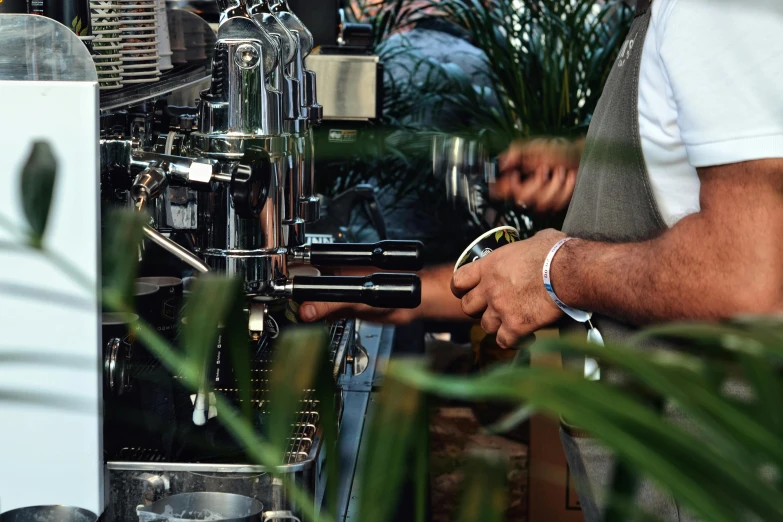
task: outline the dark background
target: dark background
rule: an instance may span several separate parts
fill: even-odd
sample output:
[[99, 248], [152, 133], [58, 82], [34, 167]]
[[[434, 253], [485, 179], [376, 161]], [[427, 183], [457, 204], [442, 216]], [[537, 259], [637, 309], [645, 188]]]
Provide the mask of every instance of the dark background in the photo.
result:
[[323, 45], [335, 45], [338, 34], [338, 27], [340, 22], [338, 10], [343, 4], [343, 0], [289, 0], [289, 5], [294, 13], [300, 18], [313, 35], [316, 47]]

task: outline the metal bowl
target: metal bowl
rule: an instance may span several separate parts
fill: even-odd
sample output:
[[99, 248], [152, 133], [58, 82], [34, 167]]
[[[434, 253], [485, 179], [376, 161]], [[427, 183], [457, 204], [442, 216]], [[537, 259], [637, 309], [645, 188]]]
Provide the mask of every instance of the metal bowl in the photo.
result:
[[97, 522], [98, 516], [91, 512], [84, 509], [64, 506], [36, 506], [17, 509], [0, 514], [0, 522]]
[[263, 510], [262, 503], [254, 499], [237, 494], [206, 492], [208, 493], [190, 493], [174, 495], [163, 499], [148, 506], [137, 508], [137, 514], [140, 522], [182, 522], [194, 520], [206, 520], [220, 522], [258, 522]]

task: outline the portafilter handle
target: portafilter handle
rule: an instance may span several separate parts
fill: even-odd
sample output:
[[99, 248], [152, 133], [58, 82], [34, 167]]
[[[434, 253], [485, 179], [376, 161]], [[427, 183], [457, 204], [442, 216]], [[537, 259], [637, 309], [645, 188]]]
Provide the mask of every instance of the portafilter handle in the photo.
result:
[[293, 260], [307, 263], [318, 266], [357, 266], [374, 267], [385, 270], [417, 271], [423, 269], [423, 244], [418, 241], [403, 241], [388, 240], [375, 243], [357, 243], [315, 244], [298, 249], [294, 252]]
[[290, 296], [293, 300], [299, 303], [308, 302], [328, 302], [361, 303], [378, 308], [397, 308], [412, 309], [418, 307], [421, 303], [421, 281], [419, 277], [413, 274], [396, 274], [379, 273], [364, 277], [328, 276], [295, 276], [289, 284], [291, 289]]

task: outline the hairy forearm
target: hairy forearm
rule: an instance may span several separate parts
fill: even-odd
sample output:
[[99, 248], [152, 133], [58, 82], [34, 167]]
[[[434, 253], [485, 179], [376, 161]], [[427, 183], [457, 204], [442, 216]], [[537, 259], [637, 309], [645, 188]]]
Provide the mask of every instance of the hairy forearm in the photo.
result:
[[462, 312], [461, 302], [451, 291], [450, 284], [453, 271], [453, 265], [441, 265], [423, 270], [420, 274], [422, 281], [422, 305], [415, 310], [416, 317], [420, 319], [443, 321], [474, 321], [469, 317]]
[[736, 219], [716, 219], [707, 211], [687, 217], [656, 239], [638, 243], [615, 244], [578, 240], [568, 241], [556, 256], [552, 269], [552, 279], [555, 292], [567, 304], [576, 308], [596, 312], [637, 325], [676, 320], [718, 320], [742, 314], [758, 314], [771, 313], [781, 309], [783, 279], [780, 268], [782, 226], [775, 224], [761, 231], [758, 223], [745, 226]]

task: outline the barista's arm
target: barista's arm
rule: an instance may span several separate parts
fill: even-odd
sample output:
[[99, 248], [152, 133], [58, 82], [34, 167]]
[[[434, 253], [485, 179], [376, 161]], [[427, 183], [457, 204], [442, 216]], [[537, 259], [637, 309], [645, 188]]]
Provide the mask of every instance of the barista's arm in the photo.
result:
[[[555, 256], [550, 272], [554, 291], [565, 304], [578, 309], [599, 313], [638, 325], [674, 320], [709, 320], [727, 318], [741, 314], [765, 314], [783, 310], [783, 160], [762, 160], [723, 166], [699, 169], [701, 210], [681, 221], [657, 238], [643, 242], [618, 244], [581, 240], [568, 241]], [[464, 313], [481, 318], [485, 332], [496, 333], [499, 346], [512, 347], [517, 339], [557, 320], [562, 314], [545, 291], [542, 280], [542, 267], [549, 251], [565, 234], [548, 229], [531, 238], [500, 249], [456, 272], [451, 283], [454, 293], [461, 298]]]
[[[444, 265], [424, 269], [419, 273], [422, 283], [422, 303], [417, 309], [380, 309], [358, 304], [336, 303], [303, 303], [300, 309], [300, 317], [304, 320], [310, 322], [323, 319], [333, 319], [345, 317], [355, 317], [381, 323], [404, 324], [420, 319], [444, 321], [471, 321], [462, 311], [460, 300], [455, 297], [450, 290], [450, 282], [453, 270], [453, 265]], [[341, 269], [338, 275], [367, 275], [377, 271], [377, 269]]]
[[499, 159], [499, 174], [496, 183], [490, 186], [490, 196], [495, 199], [513, 201], [519, 206], [540, 214], [558, 212], [567, 207], [573, 193], [580, 161], [584, 147], [584, 137], [574, 140], [537, 138], [539, 139], [518, 141], [511, 144], [508, 149]]
[[720, 319], [747, 313], [772, 313], [783, 309], [783, 176], [783, 159], [756, 161], [699, 169], [701, 211], [685, 218], [659, 237], [650, 241], [631, 244], [613, 244], [576, 240], [568, 241], [554, 259], [552, 276], [554, 289], [561, 300], [575, 308], [603, 313], [636, 324], [683, 319]]

